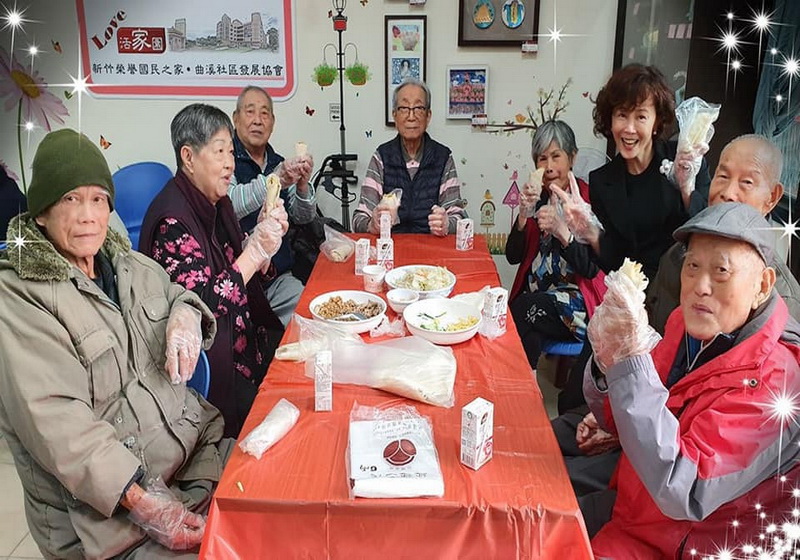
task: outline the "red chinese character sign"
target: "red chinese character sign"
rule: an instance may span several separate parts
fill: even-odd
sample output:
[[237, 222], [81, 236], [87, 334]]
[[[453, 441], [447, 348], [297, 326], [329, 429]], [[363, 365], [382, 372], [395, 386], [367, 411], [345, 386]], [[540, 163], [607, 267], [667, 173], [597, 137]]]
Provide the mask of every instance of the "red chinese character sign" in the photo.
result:
[[210, 0], [175, 1], [147, 0], [119, 3], [107, 0], [76, 0], [80, 32], [82, 71], [90, 91], [97, 95], [121, 96], [202, 97], [236, 97], [246, 85], [258, 85], [268, 90], [275, 100], [287, 99], [294, 93], [296, 78], [292, 0], [241, 0], [235, 3], [222, 3]]

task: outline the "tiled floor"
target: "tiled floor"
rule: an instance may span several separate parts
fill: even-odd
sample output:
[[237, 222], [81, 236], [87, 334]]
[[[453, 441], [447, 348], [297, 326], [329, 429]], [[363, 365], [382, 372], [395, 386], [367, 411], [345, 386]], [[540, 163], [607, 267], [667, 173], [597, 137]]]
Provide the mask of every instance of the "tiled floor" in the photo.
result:
[[0, 559], [40, 559], [43, 558], [29, 533], [23, 509], [23, 494], [21, 484], [14, 466], [12, 457], [5, 440], [0, 435], [0, 494], [3, 498], [0, 502]]
[[[21, 484], [14, 466], [12, 457], [5, 440], [0, 435], [0, 497], [0, 560], [41, 559], [41, 555], [29, 532], [23, 509], [23, 494]], [[540, 376], [538, 381], [544, 398], [547, 410], [551, 417], [555, 416], [557, 390], [545, 376]]]

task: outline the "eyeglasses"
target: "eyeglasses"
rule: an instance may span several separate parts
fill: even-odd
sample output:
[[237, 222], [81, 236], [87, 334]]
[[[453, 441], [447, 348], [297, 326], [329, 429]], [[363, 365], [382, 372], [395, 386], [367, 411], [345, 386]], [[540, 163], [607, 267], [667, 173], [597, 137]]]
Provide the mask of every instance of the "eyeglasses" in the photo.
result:
[[420, 116], [424, 115], [428, 110], [428, 108], [424, 106], [416, 106], [412, 107], [404, 106], [398, 106], [395, 110], [399, 116], [406, 118], [412, 113]]

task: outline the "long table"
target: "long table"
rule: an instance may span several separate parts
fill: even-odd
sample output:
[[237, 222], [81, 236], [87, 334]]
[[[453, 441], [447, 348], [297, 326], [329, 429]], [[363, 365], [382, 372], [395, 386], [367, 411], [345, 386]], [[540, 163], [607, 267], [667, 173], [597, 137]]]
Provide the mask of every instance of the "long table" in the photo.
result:
[[[282, 397], [298, 406], [302, 416], [291, 432], [258, 460], [236, 448], [226, 467], [211, 505], [200, 558], [227, 559], [271, 558], [334, 559], [528, 559], [535, 558], [580, 560], [593, 558], [588, 538], [538, 387], [513, 324], [510, 320], [507, 334], [492, 341], [480, 336], [453, 347], [458, 365], [455, 388], [456, 404], [450, 409], [431, 406], [366, 387], [334, 384], [332, 412], [314, 412], [314, 382], [305, 376], [303, 363], [273, 361], [241, 434], [250, 433]], [[356, 400], [360, 405], [411, 404], [431, 420], [445, 483], [444, 498], [394, 499], [350, 499], [345, 464], [350, 410]], [[395, 266], [429, 263], [446, 267], [458, 276], [453, 294], [476, 291], [487, 285], [501, 285], [484, 238], [476, 235], [474, 250], [465, 253], [454, 250], [455, 236], [395, 235]], [[476, 472], [462, 465], [459, 460], [461, 407], [479, 396], [495, 403], [494, 458]], [[296, 311], [308, 318], [311, 298], [333, 289], [362, 289], [362, 280], [353, 273], [354, 262], [332, 263], [320, 255]], [[284, 341], [297, 337], [291, 328]]]

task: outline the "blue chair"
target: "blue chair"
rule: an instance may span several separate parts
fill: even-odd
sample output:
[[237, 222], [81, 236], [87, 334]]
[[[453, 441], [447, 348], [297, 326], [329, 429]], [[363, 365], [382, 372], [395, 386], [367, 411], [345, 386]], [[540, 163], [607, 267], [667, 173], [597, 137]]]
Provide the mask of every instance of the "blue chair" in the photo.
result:
[[115, 172], [112, 177], [115, 188], [115, 209], [127, 228], [133, 250], [138, 249], [139, 239], [143, 219], [152, 201], [165, 185], [173, 176], [172, 172], [164, 163], [154, 162], [139, 162], [124, 167]]
[[193, 375], [187, 383], [188, 387], [193, 389], [199, 394], [206, 398], [208, 394], [210, 383], [210, 365], [207, 357], [205, 351], [201, 350], [197, 364]]
[[570, 370], [574, 362], [576, 357], [580, 354], [584, 346], [584, 342], [569, 342], [546, 340], [542, 345], [542, 353], [547, 355], [554, 356], [556, 360], [556, 367], [554, 383], [555, 388], [561, 389], [566, 385]]

